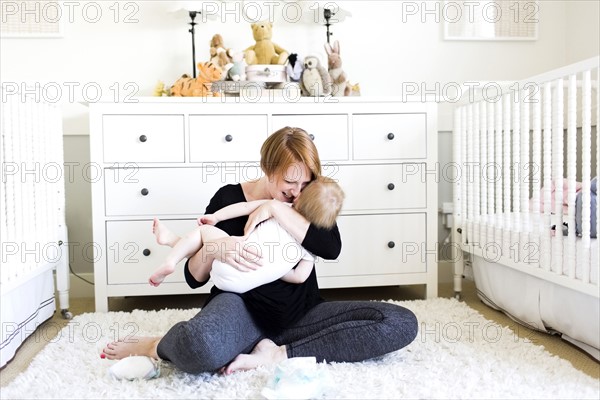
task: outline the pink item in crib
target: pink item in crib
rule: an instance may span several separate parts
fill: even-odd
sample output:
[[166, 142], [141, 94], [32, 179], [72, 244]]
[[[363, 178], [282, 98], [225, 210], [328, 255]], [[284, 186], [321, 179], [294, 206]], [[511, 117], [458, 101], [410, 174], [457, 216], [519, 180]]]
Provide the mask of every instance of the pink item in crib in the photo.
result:
[[[563, 213], [564, 215], [568, 214], [568, 180], [564, 178], [562, 179], [563, 199]], [[551, 190], [551, 212], [554, 213], [556, 212], [555, 201], [556, 181], [552, 181]], [[540, 207], [539, 209], [540, 213], [544, 213], [544, 187], [542, 187], [540, 194]], [[575, 187], [576, 193], [580, 191], [582, 187], [582, 182], [575, 182]], [[534, 206], [530, 198], [530, 210], [533, 211], [534, 210]]]

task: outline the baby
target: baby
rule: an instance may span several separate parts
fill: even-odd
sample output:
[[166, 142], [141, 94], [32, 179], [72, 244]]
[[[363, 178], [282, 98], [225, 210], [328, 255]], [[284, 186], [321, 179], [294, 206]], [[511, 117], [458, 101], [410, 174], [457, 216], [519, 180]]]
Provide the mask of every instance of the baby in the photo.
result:
[[[290, 283], [302, 283], [307, 279], [313, 269], [315, 257], [307, 251], [274, 219], [268, 219], [258, 225], [252, 232], [248, 233], [243, 245], [255, 247], [262, 256], [262, 266], [255, 270], [244, 272], [217, 260], [212, 263], [211, 280], [220, 290], [242, 293], [267, 283], [280, 279]], [[201, 225], [181, 239], [155, 218], [153, 227], [158, 243], [173, 247], [161, 266], [148, 280], [151, 285], [158, 286], [167, 276], [173, 272], [177, 263], [199, 251], [205, 242], [227, 236], [227, 233], [212, 225], [224, 220], [250, 214], [268, 199], [234, 204], [225, 207], [213, 214], [200, 217], [198, 222], [211, 225]], [[311, 223], [320, 228], [328, 229], [334, 226], [337, 216], [341, 210], [344, 197], [343, 191], [335, 181], [326, 177], [319, 177], [305, 187], [292, 206]]]

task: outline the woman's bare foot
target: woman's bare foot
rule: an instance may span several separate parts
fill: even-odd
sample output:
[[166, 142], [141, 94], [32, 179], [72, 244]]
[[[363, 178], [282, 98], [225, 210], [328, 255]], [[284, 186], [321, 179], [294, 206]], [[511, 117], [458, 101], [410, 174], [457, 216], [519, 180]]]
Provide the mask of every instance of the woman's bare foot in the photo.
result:
[[164, 262], [153, 274], [149, 279], [149, 284], [155, 287], [159, 286], [164, 280], [167, 276], [173, 273], [175, 269], [175, 265], [167, 262]]
[[157, 346], [162, 337], [133, 337], [124, 341], [110, 342], [103, 350], [104, 359], [105, 358], [112, 360], [119, 360], [131, 356], [147, 356], [158, 360]]
[[238, 371], [254, 369], [261, 366], [273, 365], [287, 359], [287, 354], [285, 346], [279, 346], [269, 339], [263, 339], [256, 345], [250, 354], [240, 354], [227, 366], [222, 371], [223, 374], [228, 375]]
[[153, 222], [152, 231], [156, 238], [158, 244], [167, 246], [172, 247], [178, 242], [180, 238], [175, 234], [157, 218], [154, 218]]

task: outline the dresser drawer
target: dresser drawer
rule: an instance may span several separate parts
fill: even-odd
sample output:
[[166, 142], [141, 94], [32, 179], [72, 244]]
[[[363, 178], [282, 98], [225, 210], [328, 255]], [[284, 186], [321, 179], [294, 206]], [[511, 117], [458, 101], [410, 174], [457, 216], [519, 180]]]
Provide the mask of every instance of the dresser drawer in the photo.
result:
[[260, 148], [268, 135], [267, 120], [267, 115], [193, 115], [189, 117], [190, 129], [190, 161], [195, 162], [220, 161], [226, 160], [230, 162], [243, 161], [260, 161]]
[[427, 207], [426, 198], [427, 194], [424, 170], [425, 164], [408, 163], [389, 165], [339, 165], [325, 163], [323, 167], [323, 175], [330, 177], [338, 182], [346, 194], [343, 209], [347, 211], [385, 210], [423, 208]]
[[292, 127], [298, 127], [303, 129], [312, 136], [321, 160], [348, 160], [349, 156], [348, 135], [348, 115], [344, 114], [329, 114], [325, 115], [272, 115], [273, 132], [287, 126]]
[[357, 160], [393, 160], [423, 158], [427, 158], [426, 119], [426, 114], [354, 114], [353, 119], [353, 157]]
[[416, 213], [414, 214], [397, 214], [342, 216], [338, 217], [338, 224], [342, 240], [342, 252], [337, 260], [331, 261], [319, 259], [316, 266], [318, 276], [337, 276], [412, 273], [427, 271], [425, 252], [426, 236], [426, 213]]
[[[170, 250], [169, 247], [158, 244], [152, 231], [153, 220], [144, 221], [110, 221], [106, 223], [106, 242], [107, 278], [108, 284], [148, 284], [148, 279], [160, 265]], [[180, 236], [195, 228], [197, 224], [195, 220], [165, 220], [164, 222], [172, 231]], [[167, 277], [163, 283], [176, 282], [185, 282], [183, 271], [184, 261], [177, 265], [175, 272]]]
[[184, 115], [103, 115], [103, 143], [104, 161], [108, 163], [115, 162], [184, 162]]
[[259, 178], [262, 174], [257, 164], [249, 164], [232, 168], [223, 168], [219, 163], [204, 163], [203, 167], [191, 168], [142, 168], [130, 169], [122, 168], [105, 170], [105, 194], [106, 216], [147, 215], [151, 216], [172, 215], [199, 215], [203, 214], [211, 198], [219, 188], [229, 183], [237, 183]]

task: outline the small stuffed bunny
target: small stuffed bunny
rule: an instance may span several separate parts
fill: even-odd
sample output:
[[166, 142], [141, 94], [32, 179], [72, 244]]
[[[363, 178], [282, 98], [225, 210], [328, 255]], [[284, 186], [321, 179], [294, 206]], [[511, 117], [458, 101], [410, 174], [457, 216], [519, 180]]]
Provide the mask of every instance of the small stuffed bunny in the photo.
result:
[[339, 42], [336, 40], [333, 45], [333, 47], [328, 43], [325, 44], [325, 49], [328, 56], [328, 71], [331, 77], [332, 83], [332, 95], [340, 97], [350, 95], [351, 90], [348, 84], [348, 80], [346, 75], [342, 68], [342, 61], [340, 55], [340, 49]]

